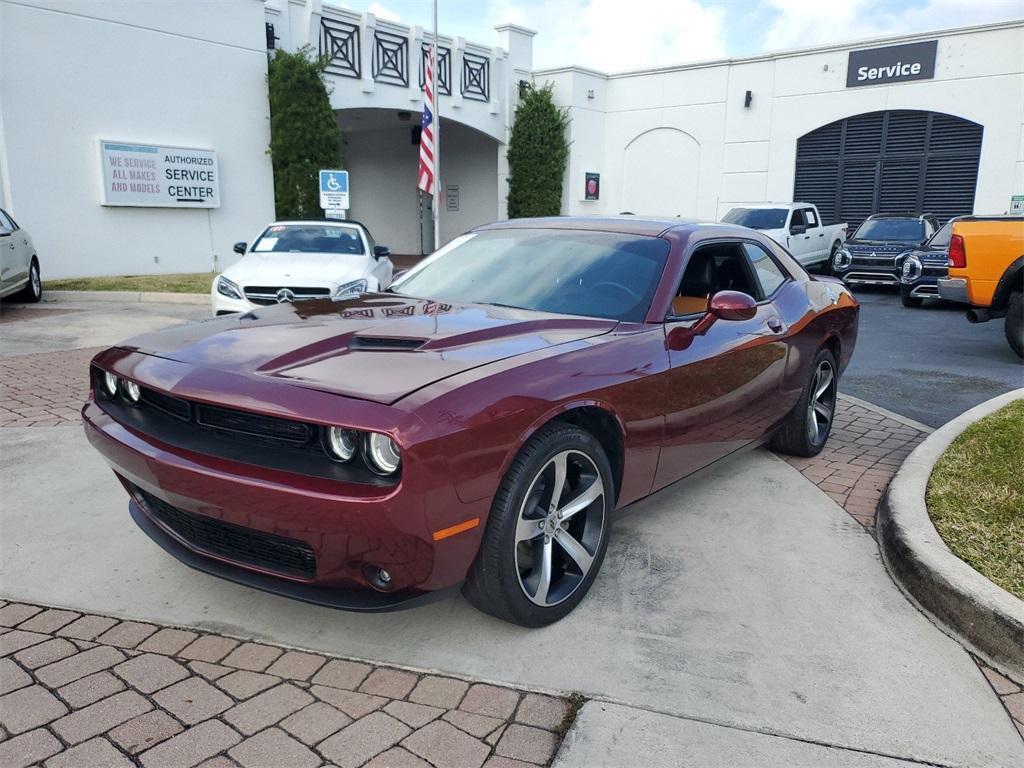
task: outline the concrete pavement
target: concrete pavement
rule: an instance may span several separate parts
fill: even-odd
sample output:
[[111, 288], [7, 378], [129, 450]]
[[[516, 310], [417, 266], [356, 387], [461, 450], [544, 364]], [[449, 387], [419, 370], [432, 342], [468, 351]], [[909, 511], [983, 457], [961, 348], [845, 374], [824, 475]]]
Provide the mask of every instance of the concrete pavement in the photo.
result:
[[4, 595], [122, 617], [188, 626], [363, 659], [552, 691], [571, 691], [667, 715], [839, 748], [953, 766], [1007, 766], [1024, 762], [1024, 743], [967, 652], [929, 623], [895, 588], [881, 564], [875, 542], [856, 522], [786, 463], [763, 451], [749, 453], [634, 506], [616, 522], [606, 564], [588, 599], [566, 620], [538, 632], [520, 629], [475, 612], [460, 596], [407, 612], [369, 616], [335, 612], [259, 593], [187, 569], [156, 548], [127, 518], [125, 494], [76, 427], [8, 428], [0, 473], [4, 486], [2, 578]]

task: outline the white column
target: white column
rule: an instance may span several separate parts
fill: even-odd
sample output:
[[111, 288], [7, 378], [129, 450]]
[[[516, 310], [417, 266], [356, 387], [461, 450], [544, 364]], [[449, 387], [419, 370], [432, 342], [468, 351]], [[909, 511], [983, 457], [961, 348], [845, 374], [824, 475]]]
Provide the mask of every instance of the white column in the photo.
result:
[[422, 45], [424, 38], [423, 28], [419, 26], [412, 26], [409, 31], [408, 37], [409, 57], [408, 67], [409, 77], [409, 102], [418, 103], [422, 102], [423, 94], [419, 84], [419, 74], [422, 55]]
[[363, 93], [374, 93], [375, 85], [373, 78], [373, 58], [375, 42], [376, 16], [371, 13], [364, 13], [361, 31], [361, 89]]

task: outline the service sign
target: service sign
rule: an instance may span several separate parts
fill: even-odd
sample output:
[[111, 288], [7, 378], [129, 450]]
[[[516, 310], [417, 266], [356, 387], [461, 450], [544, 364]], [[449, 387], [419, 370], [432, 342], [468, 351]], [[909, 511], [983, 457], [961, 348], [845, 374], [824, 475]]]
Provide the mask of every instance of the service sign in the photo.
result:
[[216, 153], [210, 150], [149, 145], [108, 141], [100, 141], [103, 176], [102, 204], [110, 206], [215, 208], [220, 206], [219, 191], [219, 175]]
[[849, 52], [846, 87], [856, 87], [934, 78], [937, 42], [933, 41], [908, 44]]

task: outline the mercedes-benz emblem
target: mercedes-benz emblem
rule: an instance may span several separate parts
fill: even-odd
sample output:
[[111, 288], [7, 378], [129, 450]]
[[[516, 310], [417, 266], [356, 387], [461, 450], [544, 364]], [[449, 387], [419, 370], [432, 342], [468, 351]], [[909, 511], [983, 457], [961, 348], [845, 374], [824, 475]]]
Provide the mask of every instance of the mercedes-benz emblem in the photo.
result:
[[277, 303], [294, 302], [295, 297], [292, 291], [287, 288], [283, 288], [276, 292]]

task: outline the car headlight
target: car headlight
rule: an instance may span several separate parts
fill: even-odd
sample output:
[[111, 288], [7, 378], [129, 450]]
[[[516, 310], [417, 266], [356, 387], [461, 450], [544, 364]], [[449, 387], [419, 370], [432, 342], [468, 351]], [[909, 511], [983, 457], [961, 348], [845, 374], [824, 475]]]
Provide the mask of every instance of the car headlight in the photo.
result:
[[357, 296], [367, 291], [368, 285], [368, 280], [364, 278], [357, 280], [348, 282], [341, 285], [337, 288], [332, 298], [335, 299], [342, 299]]
[[325, 429], [323, 435], [323, 445], [328, 454], [337, 461], [348, 462], [355, 454], [359, 444], [358, 435], [356, 431], [340, 427], [330, 426]]
[[400, 449], [395, 441], [387, 435], [380, 433], [372, 432], [367, 436], [365, 452], [368, 464], [373, 471], [383, 475], [390, 475], [397, 471], [401, 463]]
[[836, 252], [833, 263], [836, 268], [844, 269], [852, 263], [852, 254], [845, 248], [841, 248]]
[[140, 387], [136, 382], [128, 380], [123, 380], [122, 386], [125, 396], [130, 403], [135, 404], [139, 402], [141, 395]]
[[243, 298], [241, 291], [236, 283], [223, 276], [217, 277], [216, 289], [218, 293], [229, 298], [239, 300]]
[[901, 273], [901, 280], [906, 283], [911, 283], [917, 280], [921, 275], [923, 271], [923, 266], [920, 260], [915, 256], [909, 256], [903, 261]]
[[113, 398], [117, 396], [119, 382], [119, 378], [115, 375], [109, 372], [104, 372], [101, 378], [101, 382], [104, 393], [109, 397]]

